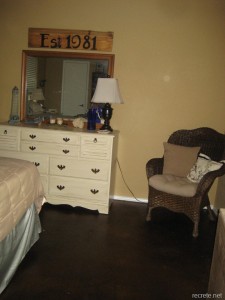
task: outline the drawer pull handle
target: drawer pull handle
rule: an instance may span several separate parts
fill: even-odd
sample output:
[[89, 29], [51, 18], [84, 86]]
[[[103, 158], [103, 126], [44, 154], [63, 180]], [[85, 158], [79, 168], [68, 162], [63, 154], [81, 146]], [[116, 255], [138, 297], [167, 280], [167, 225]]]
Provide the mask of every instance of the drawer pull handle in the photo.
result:
[[36, 135], [31, 134], [31, 135], [28, 136], [32, 139], [36, 138]]
[[62, 139], [66, 142], [70, 141], [70, 138], [64, 138]]
[[4, 130], [4, 134], [7, 134], [8, 133], [7, 130]]
[[94, 138], [93, 142], [96, 143], [97, 143], [97, 138]]
[[30, 146], [29, 149], [33, 151], [37, 148], [33, 146]]
[[97, 194], [99, 191], [100, 190], [92, 189], [90, 190], [93, 194]]
[[65, 166], [63, 165], [57, 165], [57, 167], [61, 170], [65, 169]]
[[57, 186], [57, 187], [60, 191], [64, 189], [65, 187], [66, 186], [58, 185]]
[[98, 174], [96, 173], [100, 172], [100, 169], [98, 169], [94, 168], [96, 169], [91, 169], [91, 170], [94, 174]]
[[40, 166], [40, 163], [36, 162], [34, 162], [34, 164], [36, 167]]
[[66, 149], [62, 151], [66, 154], [70, 153], [69, 152], [69, 150], [66, 150]]

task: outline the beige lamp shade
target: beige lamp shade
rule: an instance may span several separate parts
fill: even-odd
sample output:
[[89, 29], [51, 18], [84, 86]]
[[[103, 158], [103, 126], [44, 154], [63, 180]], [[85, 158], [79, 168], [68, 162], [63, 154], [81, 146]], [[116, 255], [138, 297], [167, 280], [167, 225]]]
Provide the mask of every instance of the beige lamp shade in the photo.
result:
[[118, 83], [118, 80], [114, 78], [98, 78], [96, 89], [92, 99], [91, 102], [96, 103], [116, 103], [120, 104], [124, 103], [124, 102], [121, 95]]

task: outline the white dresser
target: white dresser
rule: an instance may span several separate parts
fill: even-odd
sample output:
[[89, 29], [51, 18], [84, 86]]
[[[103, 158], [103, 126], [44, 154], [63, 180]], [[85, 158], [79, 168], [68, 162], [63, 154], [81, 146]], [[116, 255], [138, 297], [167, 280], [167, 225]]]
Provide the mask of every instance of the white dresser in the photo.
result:
[[16, 125], [9, 125], [6, 123], [0, 123], [0, 156], [18, 158], [28, 160], [34, 163], [37, 167], [40, 173], [45, 190], [47, 202], [54, 204], [67, 204], [73, 206], [79, 206], [95, 210], [107, 214], [110, 206], [110, 195], [114, 195], [114, 182], [118, 135], [116, 131], [109, 134], [98, 133], [66, 126], [54, 125], [45, 125], [37, 126], [20, 124]]

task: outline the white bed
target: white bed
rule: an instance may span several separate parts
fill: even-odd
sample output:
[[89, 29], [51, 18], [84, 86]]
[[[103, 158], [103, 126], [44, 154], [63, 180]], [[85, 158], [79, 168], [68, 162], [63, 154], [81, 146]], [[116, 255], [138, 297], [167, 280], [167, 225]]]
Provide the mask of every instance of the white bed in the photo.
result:
[[0, 157], [0, 295], [12, 278], [21, 261], [32, 246], [39, 238], [39, 233], [42, 231], [38, 214], [44, 201], [44, 191], [38, 170], [33, 163], [23, 160]]

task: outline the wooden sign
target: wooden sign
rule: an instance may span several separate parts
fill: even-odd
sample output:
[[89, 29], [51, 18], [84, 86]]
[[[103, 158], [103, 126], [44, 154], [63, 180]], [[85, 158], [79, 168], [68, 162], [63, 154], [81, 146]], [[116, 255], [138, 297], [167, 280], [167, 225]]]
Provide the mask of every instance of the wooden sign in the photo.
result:
[[102, 51], [112, 51], [113, 36], [113, 32], [100, 32], [96, 31], [76, 30], [47, 29], [41, 28], [29, 28], [28, 37], [28, 46], [32, 48], [57, 49], [79, 50]]

